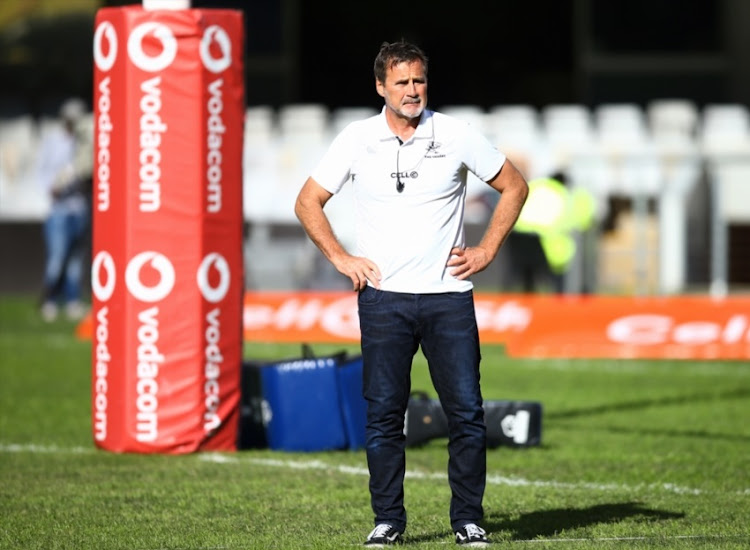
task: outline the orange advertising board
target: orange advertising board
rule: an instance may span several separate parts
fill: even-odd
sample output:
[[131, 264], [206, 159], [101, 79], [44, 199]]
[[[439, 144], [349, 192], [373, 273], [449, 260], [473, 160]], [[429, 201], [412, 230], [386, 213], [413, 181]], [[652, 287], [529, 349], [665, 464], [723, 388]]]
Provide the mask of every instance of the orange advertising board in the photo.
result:
[[[731, 298], [716, 300], [709, 297], [650, 297], [646, 298], [587, 296], [568, 296], [476, 293], [475, 305], [482, 344], [506, 344], [509, 355], [519, 357], [734, 359], [750, 359], [750, 298]], [[356, 342], [359, 337], [356, 294], [343, 292], [311, 293], [279, 292], [248, 292], [245, 296], [243, 319], [245, 341], [328, 342]]]
[[644, 298], [622, 297], [567, 297], [536, 299], [530, 303], [532, 313], [529, 325], [506, 342], [509, 355], [523, 357], [618, 358], [726, 359], [750, 359], [750, 298], [713, 299], [709, 297], [686, 297], [654, 297]]
[[[350, 292], [333, 291], [329, 292], [246, 292], [243, 316], [245, 341], [316, 342], [330, 343], [343, 342], [358, 342], [360, 336], [357, 309], [357, 294]], [[478, 322], [484, 343], [503, 343], [528, 327], [531, 320], [530, 304], [535, 298], [523, 295], [479, 294], [474, 297]]]

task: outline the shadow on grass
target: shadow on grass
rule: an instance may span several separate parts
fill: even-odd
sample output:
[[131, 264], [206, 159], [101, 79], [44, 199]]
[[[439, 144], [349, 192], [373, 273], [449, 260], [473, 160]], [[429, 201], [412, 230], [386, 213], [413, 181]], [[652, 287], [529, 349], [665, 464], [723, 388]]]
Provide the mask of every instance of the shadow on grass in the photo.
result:
[[742, 441], [750, 441], [750, 436], [739, 434], [721, 434], [695, 430], [662, 430], [635, 428], [631, 429], [620, 427], [601, 427], [603, 428], [588, 427], [587, 432], [600, 431], [604, 431], [615, 434], [635, 434], [639, 436], [676, 437], [681, 438], [691, 438], [703, 440], [711, 440], [735, 442]]
[[549, 412], [546, 413], [546, 419], [551, 420], [557, 420], [617, 412], [673, 405], [680, 405], [698, 402], [707, 402], [750, 397], [750, 389], [743, 388], [724, 392], [712, 392], [651, 399], [647, 399], [605, 404], [589, 407]]
[[683, 518], [685, 514], [647, 508], [636, 502], [605, 504], [592, 506], [585, 508], [570, 508], [546, 510], [522, 514], [517, 518], [512, 519], [504, 515], [494, 516], [490, 515], [485, 522], [486, 529], [491, 533], [510, 532], [511, 540], [528, 540], [540, 537], [549, 537], [564, 531], [599, 524], [613, 524], [629, 518], [639, 518], [643, 521], [649, 522]]
[[[604, 504], [581, 508], [570, 508], [546, 510], [522, 514], [517, 518], [512, 519], [505, 514], [489, 514], [483, 523], [485, 528], [495, 542], [503, 540], [529, 540], [554, 536], [564, 531], [600, 524], [613, 524], [631, 518], [637, 518], [645, 522], [660, 521], [683, 518], [686, 514], [679, 512], [672, 512], [648, 508], [636, 502]], [[409, 543], [437, 542], [453, 534], [446, 532], [407, 538]]]
[[[604, 504], [581, 508], [570, 508], [546, 510], [522, 514], [517, 518], [512, 519], [506, 514], [489, 514], [482, 523], [492, 539], [498, 542], [505, 540], [529, 540], [554, 536], [564, 531], [600, 524], [613, 524], [629, 518], [637, 518], [645, 522], [660, 521], [683, 518], [685, 514], [648, 508], [636, 502]], [[453, 534], [448, 532], [412, 537], [408, 537], [408, 542], [413, 543], [437, 542]]]

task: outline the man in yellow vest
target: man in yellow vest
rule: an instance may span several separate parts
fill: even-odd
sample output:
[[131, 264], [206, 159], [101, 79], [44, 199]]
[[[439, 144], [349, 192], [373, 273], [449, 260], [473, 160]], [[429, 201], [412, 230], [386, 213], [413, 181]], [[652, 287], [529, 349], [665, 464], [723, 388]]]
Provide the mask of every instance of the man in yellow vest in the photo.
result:
[[564, 291], [564, 276], [576, 255], [576, 233], [585, 231], [590, 228], [594, 220], [594, 200], [590, 193], [581, 188], [569, 189], [565, 184], [565, 176], [561, 172], [550, 177], [540, 178], [528, 181], [529, 195], [508, 242], [511, 259], [511, 268], [516, 276], [514, 279], [521, 278], [523, 292], [533, 292], [543, 289], [545, 282], [553, 287], [554, 291], [560, 293]]

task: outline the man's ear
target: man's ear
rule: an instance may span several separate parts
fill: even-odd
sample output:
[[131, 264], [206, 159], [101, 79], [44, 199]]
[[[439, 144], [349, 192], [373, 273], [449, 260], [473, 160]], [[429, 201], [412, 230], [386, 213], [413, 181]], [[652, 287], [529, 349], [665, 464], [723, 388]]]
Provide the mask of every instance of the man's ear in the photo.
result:
[[386, 96], [385, 95], [384, 87], [384, 83], [376, 79], [376, 90], [378, 94], [382, 97]]

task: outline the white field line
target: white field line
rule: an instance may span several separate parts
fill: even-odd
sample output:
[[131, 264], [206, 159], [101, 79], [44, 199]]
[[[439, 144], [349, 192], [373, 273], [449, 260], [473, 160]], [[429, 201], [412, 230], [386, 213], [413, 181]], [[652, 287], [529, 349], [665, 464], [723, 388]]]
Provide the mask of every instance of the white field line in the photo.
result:
[[[565, 482], [550, 480], [532, 480], [488, 474], [487, 485], [578, 490], [642, 492], [646, 491], [663, 492], [682, 495], [694, 495], [719, 494], [719, 492], [681, 486], [670, 483], [659, 483], [632, 485], [610, 483], [574, 482]], [[320, 460], [300, 460], [248, 457], [238, 454], [206, 452], [208, 453], [196, 453], [198, 460], [220, 464], [230, 464], [247, 463], [261, 466], [295, 470], [319, 470], [355, 476], [369, 476], [368, 470], [362, 467], [328, 463]], [[74, 447], [68, 448], [30, 444], [10, 444], [0, 443], [0, 453], [61, 454], [84, 454], [102, 452], [94, 448]], [[407, 470], [406, 479], [447, 481], [447, 474], [443, 473]], [[750, 495], [750, 489], [741, 489], [728, 494]]]
[[[740, 541], [748, 539], [750, 535], [737, 535], [707, 534], [705, 535], [668, 535], [651, 537], [647, 536], [584, 538], [552, 538], [497, 540], [490, 540], [495, 544], [514, 545], [525, 544], [576, 543], [633, 542], [651, 542], [658, 543], [666, 540], [677, 541], [681, 540], [725, 541]], [[220, 546], [216, 547], [201, 547], [197, 550], [239, 550], [251, 547], [239, 546]], [[434, 541], [429, 545], [454, 545], [453, 541]], [[361, 543], [343, 545], [343, 547], [362, 547]], [[308, 544], [300, 543], [299, 548], [306, 548]], [[160, 548], [152, 550], [166, 550]]]
[[658, 542], [664, 540], [732, 540], [744, 540], [750, 537], [750, 535], [723, 535], [719, 534], [715, 535], [708, 534], [706, 535], [670, 535], [647, 537], [649, 536], [615, 537], [587, 538], [566, 538], [513, 540], [514, 543], [540, 543], [561, 542], [565, 543], [572, 542], [616, 542], [639, 541], [651, 541]]
[[[590, 543], [609, 542], [645, 542], [652, 541], [656, 543], [668, 540], [688, 540], [723, 541], [734, 540], [741, 541], [750, 538], [750, 535], [738, 535], [709, 534], [705, 535], [669, 535], [649, 537], [645, 536], [617, 537], [585, 538], [550, 538], [507, 540], [490, 540], [495, 544], [526, 544], [573, 543], [586, 542]], [[437, 541], [430, 544], [454, 544], [451, 542], [441, 541]]]
[[[622, 484], [608, 484], [585, 482], [574, 483], [554, 481], [532, 480], [488, 474], [487, 479], [487, 484], [501, 486], [565, 489], [570, 490], [619, 491], [642, 492], [646, 490], [676, 494], [695, 495], [710, 494], [714, 492], [680, 486], [670, 483], [656, 484], [641, 484], [634, 486]], [[345, 465], [331, 464], [317, 460], [290, 460], [244, 457], [238, 457], [221, 453], [207, 453], [200, 456], [200, 460], [222, 463], [249, 463], [263, 466], [303, 470], [321, 470], [351, 475], [359, 475], [366, 476], [370, 473], [366, 468]], [[447, 474], [441, 473], [407, 470], [406, 479], [433, 480], [447, 480]], [[739, 495], [750, 495], [750, 489], [733, 492]]]
[[0, 443], [0, 453], [18, 453], [41, 454], [85, 454], [97, 452], [95, 448], [75, 447], [58, 447], [54, 445], [20, 444], [10, 444]]
[[[733, 540], [740, 541], [748, 539], [750, 535], [738, 535], [708, 534], [706, 535], [668, 535], [651, 537], [645, 536], [617, 537], [585, 538], [544, 538], [534, 539], [500, 540], [490, 541], [496, 544], [513, 545], [526, 544], [575, 543], [585, 542], [589, 543], [610, 542], [651, 542], [658, 543], [667, 540], [675, 541], [682, 540], [725, 541]], [[214, 547], [201, 547], [196, 550], [241, 550], [254, 547], [236, 546], [218, 546]], [[431, 545], [455, 545], [451, 542], [442, 540], [429, 543]], [[346, 548], [353, 547], [362, 547], [361, 543], [347, 544], [341, 546]], [[307, 548], [308, 544], [300, 543], [298, 548]], [[161, 548], [147, 550], [166, 550]], [[188, 550], [186, 549], [178, 548], [174, 550]]]

